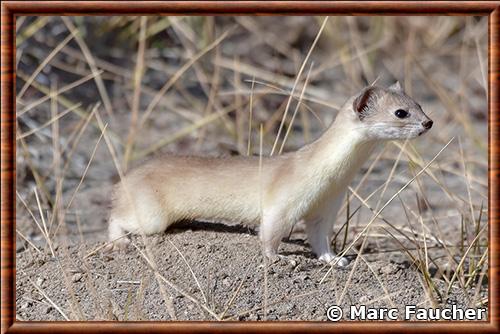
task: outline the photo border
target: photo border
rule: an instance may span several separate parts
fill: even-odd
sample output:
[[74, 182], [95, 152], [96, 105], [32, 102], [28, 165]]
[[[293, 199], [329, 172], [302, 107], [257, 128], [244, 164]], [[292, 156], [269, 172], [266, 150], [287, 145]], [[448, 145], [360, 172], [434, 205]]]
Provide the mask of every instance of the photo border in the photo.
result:
[[[1, 256], [1, 324], [0, 333], [74, 333], [146, 332], [150, 333], [165, 332], [185, 333], [190, 332], [257, 332], [296, 333], [308, 331], [321, 332], [373, 332], [382, 331], [387, 333], [404, 332], [500, 332], [499, 298], [500, 196], [498, 184], [500, 180], [499, 130], [500, 106], [500, 1], [283, 1], [87, 1], [3, 1], [1, 5], [1, 112], [0, 120], [1, 140], [1, 212], [0, 216]], [[445, 15], [473, 15], [488, 16], [488, 179], [489, 203], [488, 208], [489, 230], [489, 296], [488, 311], [489, 321], [475, 322], [407, 322], [401, 321], [359, 322], [280, 321], [252, 322], [167, 321], [163, 322], [144, 321], [134, 322], [89, 321], [60, 322], [44, 321], [16, 321], [15, 316], [15, 178], [16, 159], [15, 134], [16, 115], [15, 110], [15, 15], [240, 15], [424, 15], [428, 16]]]

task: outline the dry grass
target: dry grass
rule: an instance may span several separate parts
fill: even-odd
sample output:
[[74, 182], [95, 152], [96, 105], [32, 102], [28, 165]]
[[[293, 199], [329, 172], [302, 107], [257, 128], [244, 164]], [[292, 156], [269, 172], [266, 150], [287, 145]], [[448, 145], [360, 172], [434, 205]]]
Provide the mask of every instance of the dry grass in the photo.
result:
[[[17, 144], [17, 229], [19, 243], [38, 252], [47, 251], [55, 257], [54, 245], [68, 242], [103, 240], [106, 206], [88, 201], [92, 188], [106, 189], [129, 168], [145, 158], [164, 152], [199, 154], [279, 154], [299, 147], [319, 135], [348, 96], [376, 80], [383, 86], [401, 79], [407, 92], [417, 100], [434, 120], [435, 128], [421, 140], [389, 144], [373, 158], [353, 184], [339, 216], [335, 243], [338, 253], [357, 256], [351, 269], [353, 274], [357, 265], [391, 253], [404, 257], [418, 269], [431, 306], [445, 301], [450, 288], [459, 286], [470, 298], [470, 306], [487, 305], [484, 295], [488, 278], [487, 108], [486, 18], [460, 17], [272, 17], [108, 17], [18, 17]], [[237, 319], [239, 315], [251, 313], [301, 296], [289, 296], [283, 300], [265, 300], [265, 305], [231, 315], [228, 310], [238, 296], [243, 278], [219, 315], [210, 306], [208, 295], [195, 273], [196, 269], [176, 247], [204, 299], [198, 300], [160, 274], [150, 251], [136, 248], [154, 272], [172, 319], [176, 313], [169, 301], [171, 288], [183, 295], [217, 320]], [[33, 284], [65, 319], [84, 319], [75, 300], [71, 312], [62, 309]], [[390, 299], [398, 291], [389, 291], [380, 281], [382, 294], [368, 303]], [[332, 270], [326, 267], [315, 273], [317, 280], [325, 280]], [[140, 304], [129, 295], [125, 315]], [[444, 292], [435, 287], [435, 279], [443, 280], [449, 288]], [[340, 301], [352, 282], [344, 282]]]

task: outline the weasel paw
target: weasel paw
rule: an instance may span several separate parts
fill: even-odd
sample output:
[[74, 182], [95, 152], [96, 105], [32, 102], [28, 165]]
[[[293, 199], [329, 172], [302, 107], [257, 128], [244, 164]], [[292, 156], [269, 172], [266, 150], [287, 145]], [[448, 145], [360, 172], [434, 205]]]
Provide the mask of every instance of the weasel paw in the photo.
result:
[[121, 239], [118, 239], [110, 243], [104, 247], [104, 251], [109, 253], [109, 252], [125, 250], [128, 246], [130, 244], [130, 240], [126, 237], [122, 237]]
[[328, 254], [324, 254], [319, 257], [319, 260], [325, 262], [329, 264], [338, 266], [339, 267], [345, 267], [349, 264], [349, 260], [347, 258], [343, 257], [339, 257], [332, 254], [326, 253]]

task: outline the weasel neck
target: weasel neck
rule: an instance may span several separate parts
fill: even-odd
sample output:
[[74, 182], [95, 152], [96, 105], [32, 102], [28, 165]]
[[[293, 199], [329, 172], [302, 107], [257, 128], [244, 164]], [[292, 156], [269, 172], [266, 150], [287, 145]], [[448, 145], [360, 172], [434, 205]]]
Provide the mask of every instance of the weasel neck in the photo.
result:
[[348, 126], [343, 126], [335, 122], [320, 138], [306, 147], [302, 150], [300, 162], [304, 167], [305, 174], [303, 176], [307, 183], [316, 185], [313, 189], [317, 189], [316, 193], [311, 195], [317, 200], [326, 194], [340, 194], [347, 187], [361, 167], [369, 157], [375, 148], [380, 142], [367, 139], [362, 132]]

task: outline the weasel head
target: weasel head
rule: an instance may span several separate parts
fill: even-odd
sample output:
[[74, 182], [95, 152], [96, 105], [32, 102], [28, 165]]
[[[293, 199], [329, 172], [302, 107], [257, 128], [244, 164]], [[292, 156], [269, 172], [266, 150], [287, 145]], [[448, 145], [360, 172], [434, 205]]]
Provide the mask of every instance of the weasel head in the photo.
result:
[[406, 95], [398, 82], [387, 88], [383, 88], [375, 86], [366, 87], [353, 99], [351, 113], [351, 120], [355, 123], [354, 128], [358, 129], [362, 132], [363, 136], [370, 140], [384, 140], [407, 139], [418, 137], [428, 131], [432, 126], [433, 122], [423, 111], [420, 105], [407, 95]]

